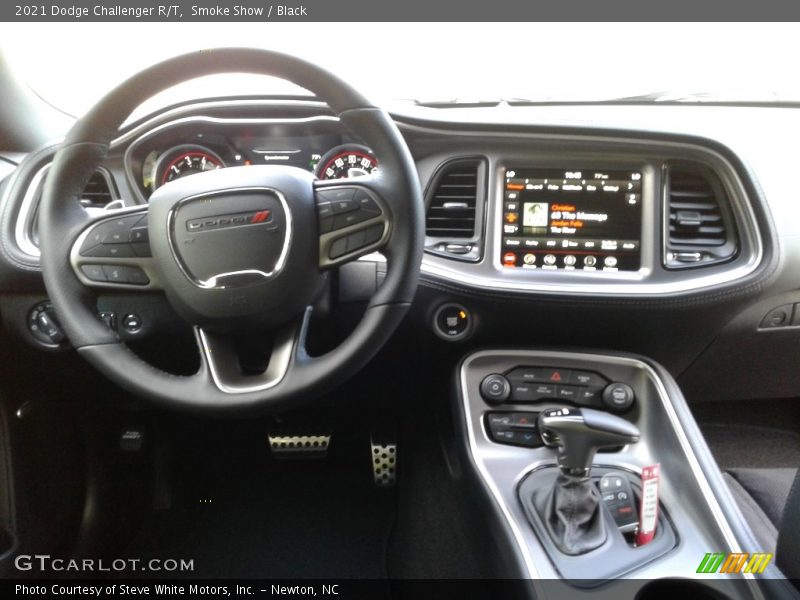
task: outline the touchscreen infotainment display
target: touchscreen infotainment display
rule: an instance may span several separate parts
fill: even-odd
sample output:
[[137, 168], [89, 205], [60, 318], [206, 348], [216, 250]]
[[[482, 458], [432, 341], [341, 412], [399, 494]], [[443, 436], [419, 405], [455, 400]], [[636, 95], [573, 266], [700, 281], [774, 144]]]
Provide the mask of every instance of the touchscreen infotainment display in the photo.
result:
[[641, 215], [641, 173], [633, 171], [603, 171], [587, 169], [550, 169], [519, 168], [505, 170], [503, 211], [501, 261], [504, 267], [530, 269], [600, 271], [636, 271], [640, 269]]

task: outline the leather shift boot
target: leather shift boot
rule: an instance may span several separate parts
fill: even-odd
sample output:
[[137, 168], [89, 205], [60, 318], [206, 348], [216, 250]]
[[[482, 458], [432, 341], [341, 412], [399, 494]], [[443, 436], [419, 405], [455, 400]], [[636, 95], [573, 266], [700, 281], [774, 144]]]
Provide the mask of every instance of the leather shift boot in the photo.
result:
[[534, 504], [555, 544], [564, 553], [570, 555], [584, 554], [599, 547], [606, 541], [607, 535], [601, 511], [601, 498], [599, 492], [589, 477], [576, 477], [559, 474], [552, 488], [535, 495]]

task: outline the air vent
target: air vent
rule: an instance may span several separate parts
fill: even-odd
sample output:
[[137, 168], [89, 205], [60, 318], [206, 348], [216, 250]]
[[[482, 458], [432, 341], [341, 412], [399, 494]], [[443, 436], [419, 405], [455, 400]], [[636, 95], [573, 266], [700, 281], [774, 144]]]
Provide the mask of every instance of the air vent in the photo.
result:
[[107, 179], [101, 171], [96, 171], [92, 176], [84, 189], [81, 200], [81, 204], [85, 207], [103, 208], [109, 204], [113, 199], [112, 193]]
[[[34, 256], [38, 256], [39, 238], [38, 234], [39, 204], [44, 186], [44, 182], [49, 165], [47, 165], [40, 170], [40, 175], [31, 181], [31, 201], [23, 201], [23, 206], [20, 212], [20, 225], [17, 234], [17, 243], [24, 252]], [[85, 187], [81, 197], [81, 205], [85, 208], [103, 209], [114, 200], [109, 177], [102, 171], [98, 170], [93, 174]]]
[[439, 172], [431, 189], [426, 220], [426, 236], [449, 239], [471, 239], [475, 233], [479, 171], [480, 161], [476, 160], [450, 162]]
[[715, 174], [699, 166], [673, 165], [666, 170], [665, 185], [665, 197], [667, 205], [666, 230], [666, 248], [665, 265], [669, 268], [684, 268], [722, 262], [730, 259], [736, 254], [737, 246], [728, 197], [722, 184]]

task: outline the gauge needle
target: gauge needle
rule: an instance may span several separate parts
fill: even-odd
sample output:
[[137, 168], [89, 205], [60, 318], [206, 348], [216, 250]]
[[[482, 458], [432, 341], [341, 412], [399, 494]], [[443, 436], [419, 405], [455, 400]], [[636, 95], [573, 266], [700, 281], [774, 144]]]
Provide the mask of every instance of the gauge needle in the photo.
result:
[[348, 178], [350, 178], [368, 175], [368, 173], [365, 169], [354, 167], [356, 168], [348, 168]]

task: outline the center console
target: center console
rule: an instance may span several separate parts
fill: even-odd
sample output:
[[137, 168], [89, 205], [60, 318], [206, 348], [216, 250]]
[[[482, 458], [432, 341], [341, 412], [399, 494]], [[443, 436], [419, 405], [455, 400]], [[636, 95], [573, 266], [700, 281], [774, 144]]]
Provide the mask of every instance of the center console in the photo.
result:
[[[593, 597], [648, 598], [650, 582], [692, 578], [692, 597], [763, 598], [752, 572], [697, 574], [705, 553], [761, 552], [742, 518], [674, 380], [656, 363], [630, 355], [534, 350], [492, 350], [473, 353], [464, 359], [458, 370], [457, 422], [466, 440], [467, 461], [498, 522], [522, 577], [531, 580], [531, 595], [536, 598]], [[654, 477], [658, 479], [657, 494], [650, 485]]]

